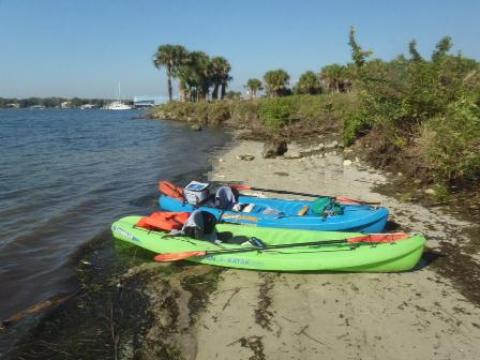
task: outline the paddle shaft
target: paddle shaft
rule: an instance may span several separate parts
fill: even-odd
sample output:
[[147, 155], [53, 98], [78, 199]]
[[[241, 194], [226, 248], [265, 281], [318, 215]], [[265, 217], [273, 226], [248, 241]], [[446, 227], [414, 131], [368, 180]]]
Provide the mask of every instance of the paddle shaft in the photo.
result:
[[283, 194], [296, 195], [300, 196], [315, 197], [331, 197], [331, 196], [315, 194], [305, 193], [296, 192], [283, 190], [268, 189], [264, 188], [250, 187], [251, 190], [256, 191], [261, 191], [274, 193]]
[[[280, 244], [268, 246], [264, 248], [246, 248], [234, 249], [223, 251], [206, 251], [204, 256], [209, 255], [213, 255], [231, 253], [239, 253], [253, 251], [265, 251], [277, 249], [281, 249], [295, 247], [317, 245], [344, 244], [348, 244], [348, 239], [339, 239], [337, 240], [315, 241], [299, 243]], [[356, 243], [352, 243], [353, 246], [358, 246], [361, 242]]]
[[[291, 191], [271, 189], [254, 187], [246, 184], [243, 184], [239, 181], [234, 181], [227, 185], [238, 190], [238, 191], [247, 190], [260, 191], [273, 193], [291, 195], [295, 195], [309, 197], [327, 197], [335, 199], [338, 197], [328, 195], [324, 195], [307, 193], [295, 192]], [[375, 202], [365, 201], [361, 200], [351, 199], [354, 203], [368, 205], [377, 205], [381, 203], [376, 201]], [[217, 181], [210, 181], [213, 183], [222, 183]]]
[[[280, 190], [272, 189], [258, 188], [253, 186], [247, 185], [238, 184], [233, 184], [232, 186], [233, 188], [237, 188], [239, 191], [246, 190], [262, 191], [269, 192], [277, 194], [293, 195], [313, 197], [326, 197], [335, 199], [337, 197], [333, 196], [316, 194], [304, 193], [294, 191]], [[378, 204], [378, 202], [374, 202], [358, 200], [354, 200], [355, 203], [362, 204], [373, 205]]]
[[[344, 244], [349, 244], [352, 249], [364, 244], [393, 243], [398, 240], [408, 237], [406, 234], [400, 233], [396, 234], [391, 234], [389, 238], [386, 239], [379, 234], [375, 236], [367, 235], [335, 240], [323, 240], [306, 242], [272, 245], [268, 247], [262, 248], [251, 247], [247, 248], [241, 248], [219, 251], [213, 251], [203, 250], [174, 253], [159, 254], [155, 258], [156, 261], [176, 261], [186, 259], [190, 257], [198, 257], [210, 255], [215, 255], [230, 254], [257, 251], [266, 251], [294, 247], [317, 245]], [[380, 236], [380, 239], [374, 239]]]
[[[254, 187], [247, 185], [242, 190], [242, 184], [238, 185], [235, 184], [231, 186], [233, 187], [237, 187], [239, 191], [243, 190], [247, 190], [260, 191], [274, 193], [292, 195], [304, 196], [309, 197], [327, 197], [335, 199], [337, 197], [333, 196], [316, 194], [296, 192], [291, 191], [271, 189]], [[380, 203], [378, 202], [371, 202], [359, 200], [353, 200], [355, 203], [369, 205], [376, 205]]]

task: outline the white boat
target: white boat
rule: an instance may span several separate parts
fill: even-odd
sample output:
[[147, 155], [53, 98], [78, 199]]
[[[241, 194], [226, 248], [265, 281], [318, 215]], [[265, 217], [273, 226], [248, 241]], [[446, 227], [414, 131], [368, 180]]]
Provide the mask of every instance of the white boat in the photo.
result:
[[81, 110], [92, 109], [96, 108], [97, 106], [93, 104], [84, 104], [80, 106], [80, 108]]
[[104, 109], [111, 110], [131, 110], [132, 108], [133, 107], [120, 101], [115, 101], [108, 104], [104, 107]]
[[118, 100], [110, 103], [105, 106], [104, 109], [109, 110], [131, 110], [133, 107], [127, 104], [125, 104], [119, 99], [121, 99], [121, 95], [120, 81], [118, 84]]

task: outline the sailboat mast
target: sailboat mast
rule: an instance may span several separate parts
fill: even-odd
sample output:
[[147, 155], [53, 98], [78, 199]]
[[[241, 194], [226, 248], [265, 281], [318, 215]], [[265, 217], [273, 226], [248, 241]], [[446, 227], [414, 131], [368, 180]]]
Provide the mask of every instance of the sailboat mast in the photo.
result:
[[118, 101], [121, 101], [121, 85], [119, 80], [118, 83]]

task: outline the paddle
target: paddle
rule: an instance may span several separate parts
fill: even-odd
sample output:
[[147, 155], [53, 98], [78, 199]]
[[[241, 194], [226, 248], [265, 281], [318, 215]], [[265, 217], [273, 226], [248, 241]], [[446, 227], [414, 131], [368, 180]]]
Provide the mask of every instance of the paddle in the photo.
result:
[[342, 244], [352, 244], [356, 245], [364, 243], [366, 244], [385, 243], [394, 242], [403, 239], [408, 238], [409, 235], [404, 233], [393, 233], [389, 234], [373, 234], [343, 239], [297, 243], [280, 244], [268, 246], [264, 248], [241, 248], [217, 251], [211, 251], [205, 250], [170, 253], [160, 254], [154, 257], [154, 260], [160, 262], [168, 262], [177, 261], [193, 257], [197, 257], [209, 255], [216, 255], [257, 251], [264, 251], [294, 247], [304, 246], [319, 245]]
[[[230, 184], [231, 187], [239, 191], [250, 190], [257, 191], [261, 191], [282, 194], [296, 195], [300, 196], [315, 197], [333, 197], [331, 196], [324, 195], [305, 193], [295, 192], [291, 191], [270, 189], [253, 187], [249, 185], [245, 184]], [[375, 205], [379, 205], [381, 202], [370, 202], [354, 199], [344, 196], [336, 196], [335, 199], [340, 202], [346, 204], [356, 204]]]

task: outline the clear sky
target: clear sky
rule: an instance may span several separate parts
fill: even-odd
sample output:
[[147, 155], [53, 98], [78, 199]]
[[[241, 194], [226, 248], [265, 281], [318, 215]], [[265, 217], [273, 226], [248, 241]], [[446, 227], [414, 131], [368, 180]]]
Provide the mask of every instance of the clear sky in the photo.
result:
[[166, 94], [165, 72], [154, 69], [151, 59], [158, 45], [168, 43], [185, 45], [189, 50], [202, 50], [211, 55], [223, 55], [233, 64], [231, 89], [240, 90], [249, 77], [261, 77], [265, 71], [281, 67], [290, 73], [293, 80], [306, 70], [320, 71], [321, 67], [332, 62], [345, 63], [351, 58], [347, 41], [349, 28], [353, 24], [357, 29], [358, 40], [364, 48], [373, 50], [376, 57], [390, 59], [407, 50], [407, 44], [413, 37], [417, 40], [419, 51], [429, 56], [436, 42], [444, 35], [452, 35], [455, 46], [454, 51], [462, 50], [463, 55], [480, 59], [480, 0], [336, 0], [332, 1], [310, 0], [81, 0], [0, 0], [0, 97], [54, 96], [111, 98], [116, 96], [117, 81], [121, 80], [123, 96]]

